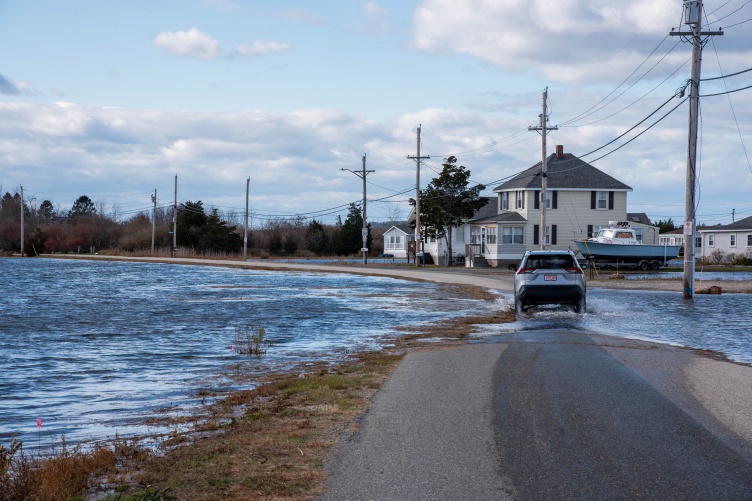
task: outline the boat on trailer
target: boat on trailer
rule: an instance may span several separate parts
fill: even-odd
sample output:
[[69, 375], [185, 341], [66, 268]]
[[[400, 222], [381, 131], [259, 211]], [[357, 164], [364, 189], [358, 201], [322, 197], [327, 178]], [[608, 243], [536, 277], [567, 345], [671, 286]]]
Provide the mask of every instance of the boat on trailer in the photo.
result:
[[628, 222], [609, 221], [609, 226], [600, 230], [596, 236], [583, 240], [574, 240], [581, 254], [588, 260], [597, 263], [616, 265], [628, 267], [636, 267], [644, 271], [651, 270], [656, 270], [666, 265], [668, 260], [678, 258], [680, 246], [643, 244], [637, 240], [635, 231]]

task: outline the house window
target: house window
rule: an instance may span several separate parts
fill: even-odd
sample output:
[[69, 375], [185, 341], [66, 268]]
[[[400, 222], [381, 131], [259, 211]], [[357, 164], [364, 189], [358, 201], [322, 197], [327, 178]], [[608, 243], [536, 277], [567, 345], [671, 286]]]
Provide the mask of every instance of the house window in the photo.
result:
[[524, 208], [524, 191], [518, 191], [517, 194], [517, 204], [515, 208], [520, 209]]
[[497, 228], [494, 226], [490, 226], [486, 228], [486, 242], [489, 244], [496, 244], [497, 231], [496, 233]]
[[601, 191], [597, 192], [597, 209], [600, 210], [607, 210], [608, 208], [608, 192], [604, 191]]
[[471, 244], [478, 244], [482, 243], [481, 227], [471, 227]]
[[524, 227], [520, 226], [506, 226], [502, 228], [502, 244], [524, 244]]
[[500, 208], [503, 212], [503, 210], [508, 210], [509, 204], [509, 193], [507, 192], [502, 192], [501, 195], [501, 204]]
[[545, 244], [548, 245], [550, 244], [550, 238], [551, 240], [550, 233], [550, 226], [547, 225], [545, 228]]
[[729, 243], [730, 247], [736, 247], [736, 234], [730, 234], [729, 237]]
[[748, 247], [752, 247], [752, 234], [748, 234], [750, 235], [747, 235], [747, 245]]
[[385, 244], [385, 250], [402, 250], [402, 235], [389, 235]]
[[[702, 237], [696, 237], [695, 240], [695, 247], [697, 248], [701, 248], [702, 246]], [[682, 243], [683, 245], [683, 242]]]
[[707, 235], [708, 247], [714, 247], [714, 234], [709, 234]]

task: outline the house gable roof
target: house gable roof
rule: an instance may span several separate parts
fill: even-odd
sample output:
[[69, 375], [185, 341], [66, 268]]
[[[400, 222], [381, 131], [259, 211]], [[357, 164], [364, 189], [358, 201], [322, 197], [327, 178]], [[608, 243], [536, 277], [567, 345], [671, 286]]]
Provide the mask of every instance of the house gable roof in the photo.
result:
[[[632, 191], [631, 187], [621, 182], [570, 153], [565, 153], [560, 160], [554, 153], [547, 158], [547, 188], [554, 189]], [[541, 162], [538, 163], [515, 176], [515, 177], [496, 187], [493, 191], [498, 192], [510, 190], [536, 190], [541, 188]]]
[[653, 225], [646, 213], [627, 213], [627, 221], [631, 223], [637, 223], [646, 225], [653, 226]]
[[752, 216], [751, 216], [727, 225], [709, 226], [703, 227], [703, 231], [709, 232], [716, 231], [733, 231], [748, 230], [752, 230]]
[[386, 233], [393, 229], [399, 230], [400, 231], [408, 235], [413, 234], [415, 230], [408, 225], [399, 224], [401, 225], [394, 225], [389, 228], [384, 232]]

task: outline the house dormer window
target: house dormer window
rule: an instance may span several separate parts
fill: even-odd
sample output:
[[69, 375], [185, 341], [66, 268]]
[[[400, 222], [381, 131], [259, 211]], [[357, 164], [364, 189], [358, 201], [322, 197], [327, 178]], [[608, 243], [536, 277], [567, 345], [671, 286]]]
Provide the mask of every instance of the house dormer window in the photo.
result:
[[519, 209], [523, 209], [524, 207], [524, 191], [518, 191], [517, 194], [517, 201], [516, 208]]
[[500, 210], [504, 211], [509, 209], [509, 193], [507, 192], [503, 192], [499, 195], [501, 195], [501, 199]]

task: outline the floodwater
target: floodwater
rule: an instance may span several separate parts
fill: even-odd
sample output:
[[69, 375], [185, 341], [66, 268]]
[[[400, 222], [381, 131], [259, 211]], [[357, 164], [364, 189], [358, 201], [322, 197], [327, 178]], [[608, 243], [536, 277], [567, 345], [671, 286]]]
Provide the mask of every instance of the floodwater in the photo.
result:
[[[540, 307], [517, 319], [514, 323], [495, 326], [485, 326], [476, 335], [481, 336], [510, 331], [567, 328], [584, 330], [624, 338], [630, 338], [688, 347], [706, 349], [723, 353], [732, 360], [752, 365], [752, 294], [695, 295], [692, 300], [685, 300], [679, 292], [615, 290], [592, 288], [587, 291], [587, 313], [579, 315], [564, 307]], [[513, 304], [513, 296], [508, 295], [505, 300]]]
[[[64, 434], [69, 442], [164, 432], [159, 426], [145, 424], [146, 419], [178, 415], [201, 402], [198, 389], [229, 390], [239, 387], [234, 375], [239, 363], [245, 373], [295, 368], [315, 362], [336, 362], [352, 352], [378, 348], [396, 337], [396, 328], [422, 324], [492, 306], [492, 302], [451, 298], [446, 286], [387, 278], [295, 272], [276, 272], [162, 264], [43, 259], [0, 259], [0, 271], [4, 288], [0, 316], [0, 444], [7, 444], [15, 436], [31, 447], [51, 445]], [[238, 327], [261, 324], [272, 343], [264, 357], [241, 355], [232, 349]]]

